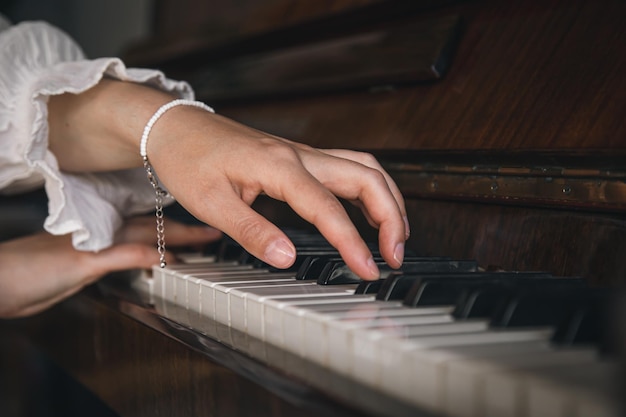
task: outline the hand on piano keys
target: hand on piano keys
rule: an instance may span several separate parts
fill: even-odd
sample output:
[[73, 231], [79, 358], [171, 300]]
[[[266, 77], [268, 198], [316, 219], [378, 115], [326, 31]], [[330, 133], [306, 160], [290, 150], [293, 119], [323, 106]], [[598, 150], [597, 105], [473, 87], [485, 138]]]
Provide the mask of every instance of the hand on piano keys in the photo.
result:
[[[300, 247], [300, 255], [292, 269], [280, 272], [244, 251], [237, 253], [234, 242], [224, 244], [215, 256], [219, 262], [198, 260], [192, 263], [155, 268], [149, 291], [159, 314], [285, 371], [293, 373], [310, 383], [373, 409], [377, 405], [360, 386], [386, 394], [411, 407], [447, 416], [617, 416], [615, 391], [619, 364], [600, 323], [610, 323], [605, 314], [613, 296], [610, 290], [589, 287], [583, 279], [560, 277], [541, 272], [483, 272], [475, 262], [408, 254], [401, 270], [385, 269], [380, 281], [362, 281], [348, 269], [333, 249], [315, 237], [311, 246]], [[356, 382], [356, 386], [345, 386], [327, 373], [320, 376], [308, 367], [294, 367], [294, 357]], [[302, 240], [297, 234], [288, 233], [296, 243]]]
[[[287, 268], [296, 260], [295, 246], [280, 229], [248, 206], [261, 194], [288, 203], [296, 213], [316, 227], [332, 246], [336, 248], [354, 273], [365, 279], [378, 279], [379, 271], [370, 251], [337, 198], [351, 201], [361, 209], [370, 224], [379, 230], [379, 248], [381, 256], [391, 267], [398, 268], [402, 264], [405, 242], [409, 234], [409, 227], [403, 198], [397, 186], [372, 155], [346, 150], [327, 150], [317, 149], [257, 131], [215, 114], [180, 110], [174, 128], [162, 127], [160, 134], [167, 133], [167, 140], [162, 140], [156, 135], [151, 159], [157, 172], [170, 193], [195, 217], [227, 234], [242, 245], [251, 254], [278, 268]], [[195, 126], [190, 131], [181, 126]]]
[[[116, 235], [116, 242], [112, 247], [96, 253], [76, 250], [72, 245], [71, 235], [57, 236], [44, 232], [0, 243], [0, 317], [20, 317], [35, 314], [66, 298], [110, 272], [142, 267], [148, 269], [158, 261], [159, 256], [154, 246], [154, 217], [149, 216], [129, 219]], [[220, 231], [202, 226], [191, 226], [173, 221], [167, 221], [171, 246], [189, 246], [204, 245], [221, 237]], [[170, 260], [174, 262], [174, 256], [169, 254]]]

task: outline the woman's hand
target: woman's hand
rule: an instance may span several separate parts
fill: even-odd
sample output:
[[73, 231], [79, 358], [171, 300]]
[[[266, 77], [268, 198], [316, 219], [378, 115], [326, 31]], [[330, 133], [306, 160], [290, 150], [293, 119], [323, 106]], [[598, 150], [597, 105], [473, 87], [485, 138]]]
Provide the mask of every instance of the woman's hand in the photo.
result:
[[[141, 268], [148, 269], [159, 261], [159, 256], [154, 246], [155, 236], [155, 224], [153, 216], [130, 219], [118, 232], [115, 245], [98, 253], [78, 251], [73, 248], [70, 235], [56, 236], [43, 232], [37, 234], [0, 243], [0, 317], [19, 317], [35, 314], [66, 298], [110, 272], [129, 269]], [[169, 220], [166, 223], [169, 245], [174, 246], [201, 245], [218, 239], [221, 235], [220, 231], [202, 226], [189, 226]], [[176, 262], [172, 255], [168, 253], [168, 262]]]
[[[384, 259], [393, 267], [400, 267], [404, 254], [404, 242], [408, 238], [409, 230], [403, 198], [394, 182], [373, 157], [367, 154], [344, 150], [319, 150], [249, 128], [229, 119], [190, 106], [178, 106], [167, 111], [154, 125], [147, 146], [148, 156], [159, 178], [178, 202], [197, 218], [229, 235], [255, 256], [277, 267], [288, 267], [295, 260], [295, 248], [282, 231], [249, 207], [259, 193], [286, 202], [302, 217], [314, 225], [340, 253], [353, 272], [365, 279], [377, 279], [379, 273], [371, 254], [338, 199], [347, 199], [360, 206], [370, 223], [379, 229], [379, 247]], [[49, 101], [50, 147], [63, 170], [77, 172], [121, 169], [140, 166], [139, 143], [145, 124], [159, 107], [173, 99], [165, 93], [140, 85], [103, 79], [96, 87], [80, 95], [64, 94]]]
[[295, 248], [282, 231], [249, 207], [260, 193], [286, 202], [303, 218], [313, 224], [341, 254], [347, 264], [356, 274], [365, 279], [376, 279], [380, 275], [370, 252], [338, 199], [343, 198], [359, 205], [372, 226], [379, 228], [379, 247], [384, 259], [393, 267], [401, 267], [408, 230], [404, 200], [394, 182], [371, 155], [347, 150], [319, 150], [260, 132], [223, 117], [200, 110], [180, 107], [170, 110], [156, 123], [148, 145], [148, 155], [160, 179], [178, 202], [197, 218], [223, 231], [244, 246], [251, 254], [279, 268], [289, 267], [295, 259]]

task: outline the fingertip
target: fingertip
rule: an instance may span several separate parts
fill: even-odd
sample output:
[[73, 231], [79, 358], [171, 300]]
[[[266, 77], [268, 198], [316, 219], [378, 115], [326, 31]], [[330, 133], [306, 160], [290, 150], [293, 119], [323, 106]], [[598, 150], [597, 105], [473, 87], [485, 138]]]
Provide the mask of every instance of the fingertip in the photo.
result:
[[402, 266], [404, 257], [405, 250], [405, 246], [402, 242], [397, 244], [394, 250], [393, 257], [397, 264], [395, 266], [396, 268], [400, 268]]
[[403, 218], [405, 229], [405, 240], [408, 240], [410, 236], [410, 225], [408, 219], [409, 218], [405, 215], [404, 214]]
[[380, 275], [380, 271], [373, 258], [374, 257], [370, 257], [366, 262], [367, 272], [367, 274], [361, 277], [365, 280], [375, 280], [379, 279]]
[[264, 260], [275, 267], [284, 269], [289, 267], [294, 263], [296, 255], [296, 250], [292, 243], [285, 239], [281, 238], [273, 241], [267, 246], [264, 255]]

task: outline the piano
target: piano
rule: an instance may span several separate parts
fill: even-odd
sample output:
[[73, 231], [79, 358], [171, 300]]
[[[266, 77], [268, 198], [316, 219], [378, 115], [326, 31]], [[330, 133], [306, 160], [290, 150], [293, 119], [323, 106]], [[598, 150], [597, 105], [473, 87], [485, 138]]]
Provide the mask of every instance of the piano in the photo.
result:
[[[401, 271], [384, 270], [384, 279], [373, 285], [356, 280], [325, 242], [283, 204], [261, 197], [253, 206], [290, 232], [300, 248], [297, 269], [273, 271], [227, 239], [198, 253], [182, 254], [185, 263], [111, 276], [36, 317], [0, 323], [0, 330], [37, 349], [118, 415], [341, 416], [577, 416], [618, 416], [626, 414], [626, 163], [626, 31], [622, 25], [626, 4], [620, 0], [442, 1], [420, 0], [242, 1], [161, 1], [156, 4], [154, 37], [129, 48], [125, 58], [129, 65], [159, 67], [172, 77], [190, 80], [200, 98], [228, 117], [268, 132], [320, 147], [343, 147], [373, 152], [396, 181], [406, 197], [412, 233], [406, 263]], [[368, 242], [377, 236], [355, 209], [346, 206]], [[174, 205], [168, 214], [188, 218]]]

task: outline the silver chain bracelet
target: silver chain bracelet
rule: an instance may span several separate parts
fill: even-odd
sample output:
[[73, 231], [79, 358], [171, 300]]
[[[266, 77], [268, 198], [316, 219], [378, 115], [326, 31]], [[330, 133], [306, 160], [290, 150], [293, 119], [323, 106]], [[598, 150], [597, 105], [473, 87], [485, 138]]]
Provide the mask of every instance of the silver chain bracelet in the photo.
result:
[[192, 100], [180, 99], [176, 99], [165, 104], [156, 111], [147, 123], [143, 132], [140, 145], [140, 152], [147, 175], [149, 181], [156, 193], [156, 209], [155, 213], [156, 217], [157, 244], [157, 248], [160, 258], [160, 268], [166, 267], [165, 252], [166, 254], [163, 203], [164, 198], [168, 197], [169, 193], [161, 187], [147, 156], [147, 143], [150, 132], [153, 126], [162, 115], [173, 107], [181, 105], [197, 107], [212, 113], [215, 111], [212, 108], [201, 102]]

